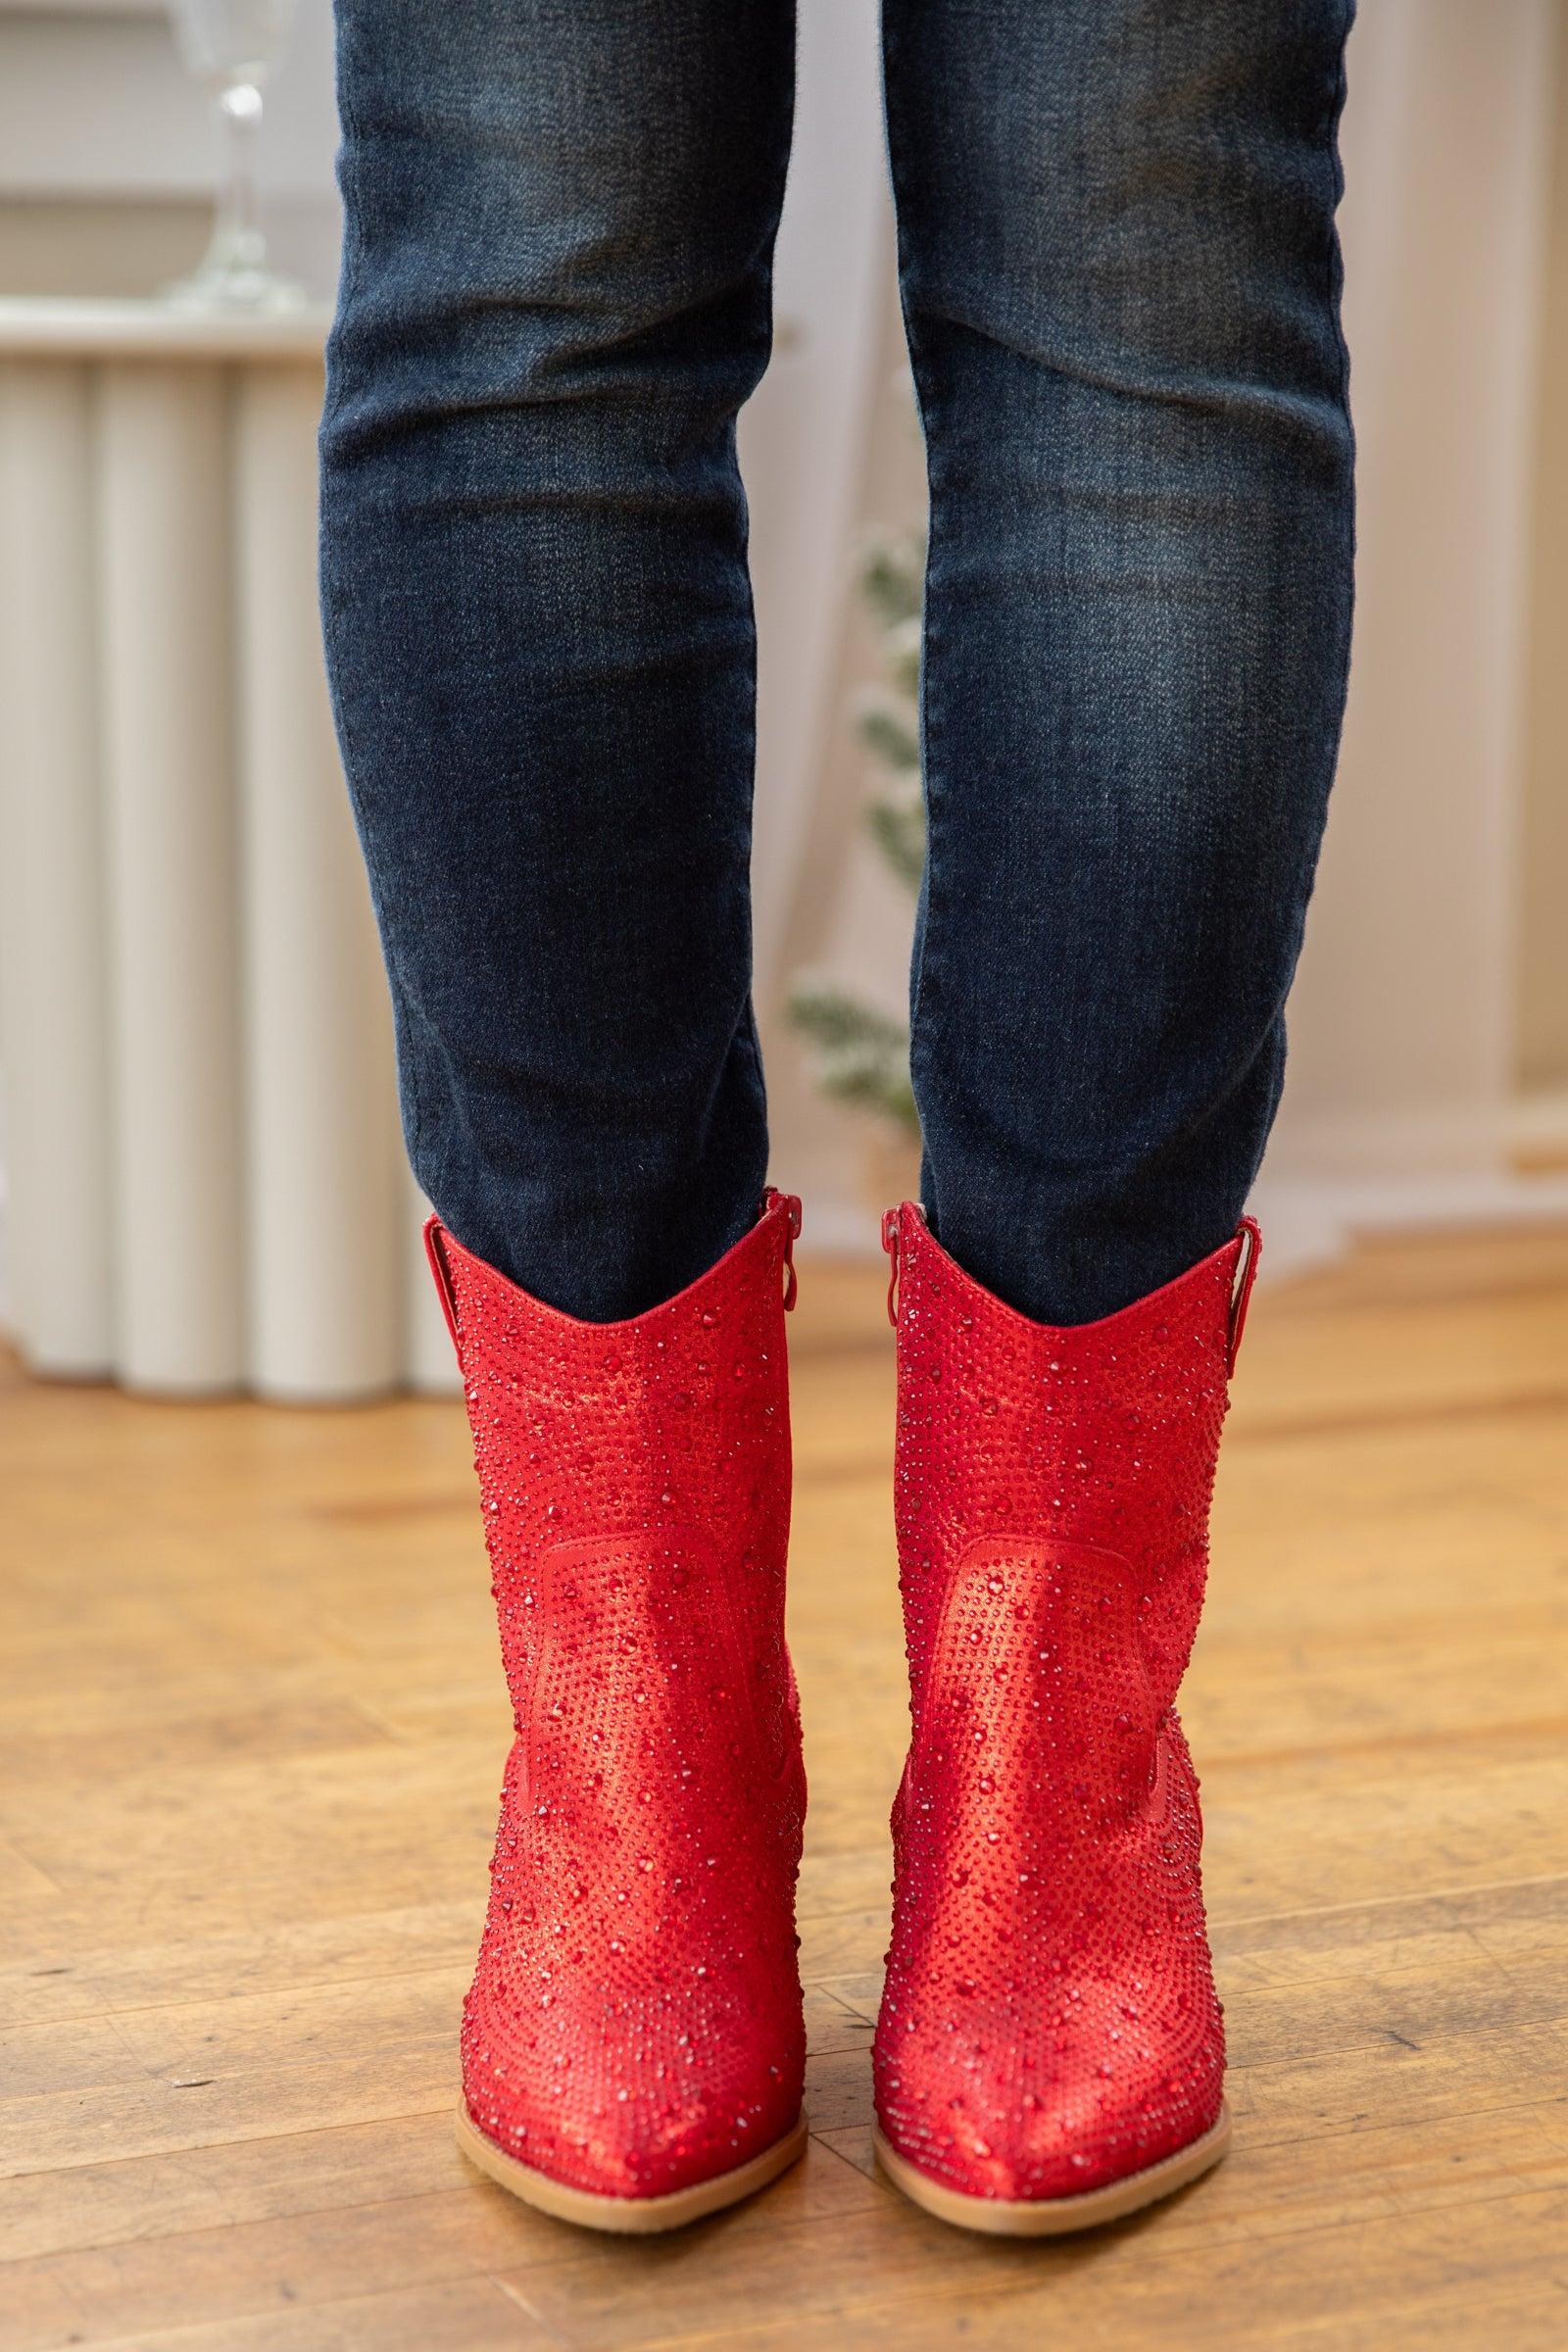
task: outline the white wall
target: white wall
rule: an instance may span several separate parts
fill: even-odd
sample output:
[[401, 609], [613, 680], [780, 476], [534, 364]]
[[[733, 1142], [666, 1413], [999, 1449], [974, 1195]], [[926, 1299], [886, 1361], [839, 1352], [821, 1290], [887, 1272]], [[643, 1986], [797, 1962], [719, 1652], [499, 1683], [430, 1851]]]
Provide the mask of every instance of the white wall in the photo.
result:
[[1515, 891], [1535, 379], [1550, 137], [1552, 12], [1542, 0], [1478, 11], [1462, 0], [1377, 0], [1354, 32], [1345, 135], [1347, 315], [1359, 457], [1359, 540], [1354, 656], [1342, 763], [1292, 1019], [1290, 1095], [1270, 1171], [1411, 1178], [1494, 1171], [1502, 1161], [1513, 1083]]

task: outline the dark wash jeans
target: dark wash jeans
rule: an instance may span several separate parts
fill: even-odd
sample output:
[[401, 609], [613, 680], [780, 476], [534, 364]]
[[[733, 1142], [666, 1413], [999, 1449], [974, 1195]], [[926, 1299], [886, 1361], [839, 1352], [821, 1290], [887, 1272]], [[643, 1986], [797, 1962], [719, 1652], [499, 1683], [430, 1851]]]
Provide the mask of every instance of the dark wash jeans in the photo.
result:
[[[912, 977], [913, 1055], [931, 1223], [960, 1263], [1023, 1313], [1060, 1323], [1100, 1317], [1172, 1276], [1229, 1236], [1256, 1168], [1281, 1088], [1284, 1019], [1336, 754], [1351, 614], [1351, 457], [1335, 221], [1347, 0], [885, 0], [886, 99], [906, 318], [926, 435], [931, 494], [923, 717], [930, 844]], [[337, 0], [346, 256], [321, 439], [324, 612], [338, 723], [392, 983], [409, 1151], [426, 1193], [462, 1242], [540, 1298], [591, 1320], [639, 1312], [701, 1273], [753, 1220], [767, 1167], [765, 1106], [749, 975], [755, 638], [734, 421], [769, 357], [770, 263], [792, 132], [793, 0]]]

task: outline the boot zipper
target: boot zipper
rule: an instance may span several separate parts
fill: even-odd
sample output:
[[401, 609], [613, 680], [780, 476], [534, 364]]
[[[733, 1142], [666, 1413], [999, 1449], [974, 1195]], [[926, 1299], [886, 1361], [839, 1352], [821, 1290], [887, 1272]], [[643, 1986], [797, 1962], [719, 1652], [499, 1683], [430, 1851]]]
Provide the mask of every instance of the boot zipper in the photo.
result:
[[891, 1261], [887, 1297], [887, 1309], [889, 1322], [896, 1331], [898, 1327], [898, 1291], [900, 1267], [900, 1230], [902, 1209], [893, 1208], [884, 1212], [881, 1229], [882, 1245]]
[[1258, 1225], [1252, 1217], [1242, 1217], [1238, 1229], [1238, 1238], [1243, 1244], [1233, 1287], [1230, 1309], [1227, 1348], [1226, 1377], [1234, 1374], [1252, 1288], [1261, 1252], [1261, 1237]]
[[776, 1188], [769, 1188], [764, 1199], [764, 1214], [781, 1207], [786, 1215], [783, 1261], [786, 1284], [783, 1302], [785, 1311], [793, 1310], [798, 1295], [798, 1282], [793, 1253], [794, 1243], [801, 1233], [803, 1220], [802, 1202], [800, 1197], [784, 1194]]

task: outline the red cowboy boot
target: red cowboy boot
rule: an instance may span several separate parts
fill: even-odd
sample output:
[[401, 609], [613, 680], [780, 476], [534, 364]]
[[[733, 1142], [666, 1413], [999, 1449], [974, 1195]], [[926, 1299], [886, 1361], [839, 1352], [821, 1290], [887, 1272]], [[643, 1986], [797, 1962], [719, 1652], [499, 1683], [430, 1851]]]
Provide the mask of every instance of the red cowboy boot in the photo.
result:
[[1255, 1225], [1176, 1280], [1102, 1322], [1059, 1330], [1028, 1321], [965, 1276], [908, 1203], [883, 1221], [898, 1301], [897, 1519], [911, 1691], [912, 1741], [894, 1810], [893, 1939], [874, 2050], [879, 2159], [898, 2187], [942, 2218], [994, 2234], [1045, 2235], [1112, 2220], [1195, 2179], [1227, 2145], [1222, 2017], [1214, 1992], [1200, 1892], [1198, 1785], [1174, 1708], [1204, 1592], [1209, 1504], [1227, 1388], [1259, 1249]]
[[463, 2027], [459, 2143], [476, 2164], [515, 2194], [557, 2216], [608, 2230], [650, 2232], [692, 2220], [760, 2188], [802, 2153], [804, 2039], [793, 1911], [806, 1798], [798, 1712], [783, 1626], [790, 1467], [784, 1307], [793, 1302], [798, 1200], [770, 1192], [756, 1226], [709, 1273], [668, 1302], [622, 1323], [586, 1325], [530, 1298], [429, 1220], [425, 1239], [463, 1369], [516, 1736], [505, 1776], [488, 1913]]

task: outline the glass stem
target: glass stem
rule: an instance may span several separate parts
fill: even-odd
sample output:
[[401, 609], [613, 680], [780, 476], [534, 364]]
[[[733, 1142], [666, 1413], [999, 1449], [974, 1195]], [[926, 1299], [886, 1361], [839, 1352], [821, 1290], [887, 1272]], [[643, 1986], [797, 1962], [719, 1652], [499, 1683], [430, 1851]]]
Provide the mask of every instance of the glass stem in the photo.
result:
[[216, 207], [214, 252], [232, 266], [254, 266], [259, 258], [259, 224], [255, 171], [255, 139], [261, 113], [260, 95], [251, 84], [233, 84], [220, 93], [215, 105], [223, 144], [224, 170]]

